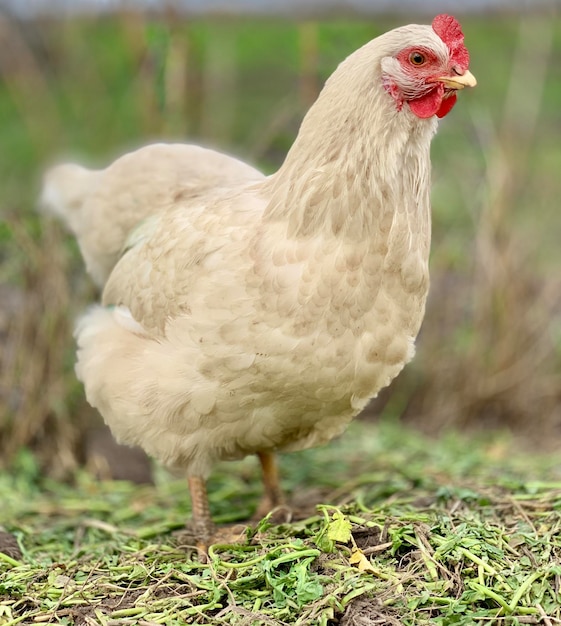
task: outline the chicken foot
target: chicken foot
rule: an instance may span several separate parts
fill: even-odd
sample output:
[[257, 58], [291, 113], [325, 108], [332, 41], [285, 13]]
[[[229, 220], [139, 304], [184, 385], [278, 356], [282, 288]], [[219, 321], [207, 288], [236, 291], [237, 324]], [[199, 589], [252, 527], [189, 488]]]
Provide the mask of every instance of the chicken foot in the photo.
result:
[[[192, 518], [188, 525], [193, 534], [199, 557], [202, 561], [206, 561], [208, 553], [208, 547], [214, 543], [235, 543], [241, 539], [245, 528], [237, 525], [232, 528], [217, 529], [212, 519], [209, 505], [206, 482], [203, 478], [196, 476], [189, 476], [188, 481], [192, 507]], [[259, 452], [257, 455], [261, 465], [264, 494], [253, 517], [254, 520], [260, 520], [273, 511], [272, 521], [279, 523], [286, 522], [291, 517], [289, 509], [283, 506], [285, 501], [279, 482], [279, 474], [275, 454], [271, 452]], [[275, 515], [276, 511], [280, 515]]]
[[211, 516], [206, 485], [206, 481], [202, 478], [197, 476], [190, 476], [188, 482], [192, 507], [192, 517], [188, 527], [193, 534], [199, 558], [203, 562], [207, 562], [208, 558], [208, 549], [210, 545], [217, 543], [238, 543], [244, 539], [246, 529], [245, 525], [236, 525], [218, 529], [215, 525]]

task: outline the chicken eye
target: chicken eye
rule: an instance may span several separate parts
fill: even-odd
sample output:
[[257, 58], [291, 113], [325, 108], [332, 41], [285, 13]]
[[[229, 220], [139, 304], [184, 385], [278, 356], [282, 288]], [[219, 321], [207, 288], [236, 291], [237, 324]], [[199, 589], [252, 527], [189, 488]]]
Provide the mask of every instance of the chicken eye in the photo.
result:
[[424, 64], [426, 60], [425, 56], [421, 53], [417, 51], [415, 51], [410, 54], [409, 59], [412, 64], [416, 66], [420, 66]]

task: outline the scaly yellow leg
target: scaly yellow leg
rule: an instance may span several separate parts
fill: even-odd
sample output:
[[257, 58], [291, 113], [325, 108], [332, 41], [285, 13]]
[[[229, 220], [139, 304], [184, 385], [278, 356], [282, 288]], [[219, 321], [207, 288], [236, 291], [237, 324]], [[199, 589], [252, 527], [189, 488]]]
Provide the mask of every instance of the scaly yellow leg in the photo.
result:
[[211, 539], [215, 531], [215, 526], [211, 517], [206, 486], [206, 481], [200, 477], [194, 476], [188, 478], [188, 482], [192, 506], [192, 520], [191, 525], [195, 534], [197, 548], [200, 556], [206, 556]]
[[265, 516], [272, 510], [279, 506], [283, 505], [285, 500], [280, 485], [278, 468], [275, 454], [271, 452], [261, 452], [257, 453], [261, 466], [264, 489], [264, 494], [259, 504], [256, 512], [254, 516], [257, 520]]

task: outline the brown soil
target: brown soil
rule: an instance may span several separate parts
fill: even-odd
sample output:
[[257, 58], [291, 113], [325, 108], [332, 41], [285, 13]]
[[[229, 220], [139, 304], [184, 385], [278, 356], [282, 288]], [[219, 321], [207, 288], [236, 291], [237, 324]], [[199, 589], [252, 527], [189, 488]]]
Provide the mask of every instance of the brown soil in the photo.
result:
[[20, 560], [22, 557], [22, 553], [19, 547], [16, 537], [10, 533], [0, 530], [0, 552], [16, 560]]

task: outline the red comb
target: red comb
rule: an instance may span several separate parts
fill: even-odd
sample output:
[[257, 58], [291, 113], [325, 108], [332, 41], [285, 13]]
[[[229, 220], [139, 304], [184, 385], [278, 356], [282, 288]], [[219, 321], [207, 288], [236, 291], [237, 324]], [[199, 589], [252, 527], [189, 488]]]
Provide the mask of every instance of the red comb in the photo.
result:
[[459, 22], [452, 16], [445, 14], [440, 14], [435, 17], [432, 23], [432, 27], [434, 31], [448, 47], [453, 61], [459, 65], [465, 70], [469, 67], [469, 53], [464, 44], [464, 36]]

